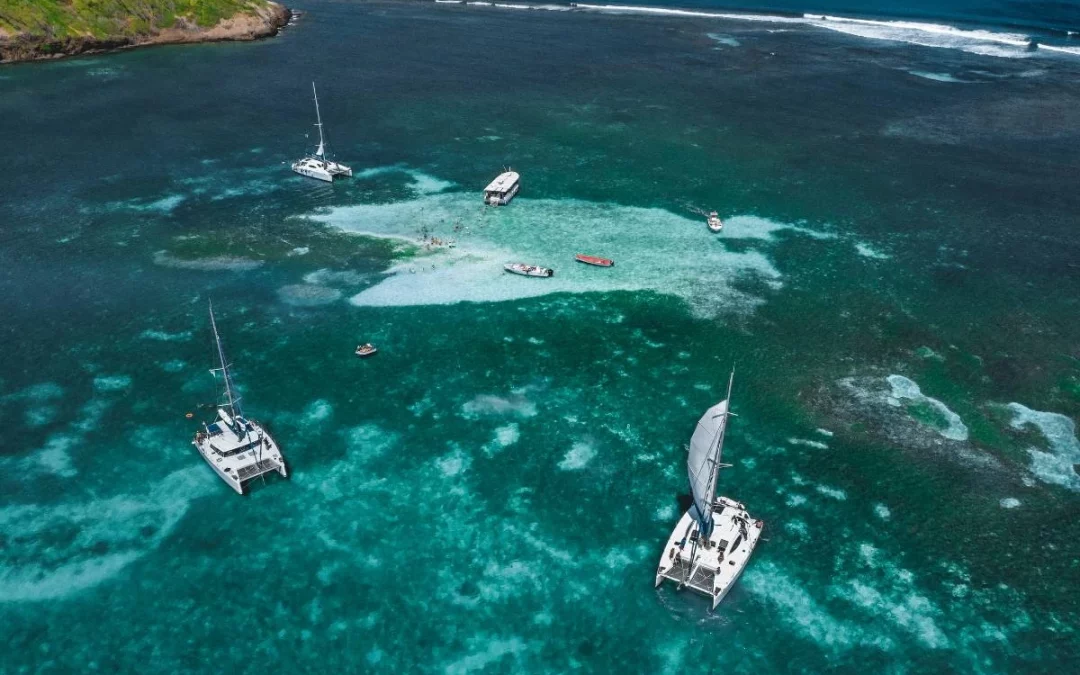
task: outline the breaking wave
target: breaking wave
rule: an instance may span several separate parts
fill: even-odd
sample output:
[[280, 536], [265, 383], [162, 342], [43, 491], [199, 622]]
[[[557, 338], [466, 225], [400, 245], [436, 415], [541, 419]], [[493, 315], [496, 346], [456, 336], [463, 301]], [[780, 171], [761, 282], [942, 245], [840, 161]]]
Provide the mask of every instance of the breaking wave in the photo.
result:
[[867, 39], [897, 42], [935, 48], [955, 49], [978, 55], [1008, 58], [1026, 58], [1044, 52], [1074, 56], [1080, 56], [1080, 47], [1034, 44], [1027, 34], [991, 30], [980, 28], [962, 28], [946, 24], [904, 20], [878, 20], [818, 14], [789, 15], [707, 11], [687, 9], [609, 4], [573, 3], [566, 5], [472, 2], [453, 0], [435, 0], [440, 4], [478, 5], [504, 9], [560, 11], [580, 11], [613, 14], [626, 14], [714, 19], [762, 23], [800, 25], [832, 31]]

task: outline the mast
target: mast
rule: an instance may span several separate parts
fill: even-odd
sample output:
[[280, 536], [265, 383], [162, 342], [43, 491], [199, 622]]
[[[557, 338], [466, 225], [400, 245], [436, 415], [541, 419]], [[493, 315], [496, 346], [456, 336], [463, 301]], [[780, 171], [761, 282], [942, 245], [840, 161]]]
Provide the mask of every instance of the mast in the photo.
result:
[[212, 307], [212, 300], [209, 304], [210, 318], [215, 340], [217, 350], [221, 365], [220, 369], [211, 369], [212, 373], [218, 370], [222, 372], [225, 385], [225, 390], [228, 401], [228, 406], [230, 414], [234, 424], [237, 417], [242, 416], [242, 412], [239, 405], [239, 398], [234, 396], [232, 388], [231, 378], [229, 374], [228, 367], [221, 340], [216, 327], [216, 323]]
[[324, 158], [325, 152], [325, 143], [323, 133], [323, 125], [321, 121], [321, 115], [318, 104], [317, 95], [314, 82], [312, 82], [314, 100], [317, 114], [317, 123], [316, 125], [319, 131], [319, 144], [315, 154], [318, 158]]

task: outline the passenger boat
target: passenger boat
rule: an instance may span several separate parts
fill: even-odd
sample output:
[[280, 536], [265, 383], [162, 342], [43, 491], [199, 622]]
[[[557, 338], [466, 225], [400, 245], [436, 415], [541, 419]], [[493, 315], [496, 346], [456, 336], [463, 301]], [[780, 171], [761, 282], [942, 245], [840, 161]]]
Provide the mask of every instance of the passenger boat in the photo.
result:
[[314, 83], [312, 83], [317, 117], [316, 127], [319, 131], [319, 143], [315, 152], [295, 162], [291, 166], [292, 170], [298, 174], [328, 182], [333, 182], [334, 178], [339, 175], [350, 176], [354, 175], [351, 168], [337, 162], [330, 160], [326, 148], [318, 102]]
[[715, 233], [720, 232], [723, 228], [723, 224], [716, 211], [711, 211], [708, 216], [707, 223], [710, 230]]
[[613, 260], [600, 257], [582, 254], [575, 254], [575, 260], [590, 265], [605, 267], [611, 267], [615, 264]]
[[203, 429], [196, 433], [192, 443], [207, 463], [223, 481], [239, 494], [243, 494], [245, 483], [266, 473], [277, 472], [284, 478], [289, 475], [279, 446], [261, 423], [246, 418], [241, 410], [240, 397], [236, 394], [229, 369], [231, 365], [226, 359], [211, 306], [210, 316], [220, 367], [212, 370], [212, 374], [221, 373], [224, 387], [223, 401], [216, 406], [217, 415], [215, 421], [203, 425]]
[[377, 352], [377, 348], [373, 344], [369, 343], [363, 343], [365, 344], [358, 345], [355, 351], [355, 354], [360, 357], [364, 357], [372, 355]]
[[545, 278], [553, 276], [554, 271], [549, 268], [521, 263], [508, 263], [503, 266], [505, 270], [512, 273], [532, 277], [540, 277]]
[[484, 202], [489, 205], [496, 206], [507, 205], [514, 197], [518, 193], [520, 186], [520, 178], [519, 173], [509, 170], [496, 177], [484, 190]]
[[688, 449], [687, 467], [693, 503], [677, 524], [662, 552], [655, 579], [657, 588], [666, 579], [676, 583], [678, 589], [689, 588], [710, 598], [712, 610], [724, 598], [746, 567], [763, 531], [763, 521], [752, 519], [743, 504], [727, 497], [716, 495], [718, 471], [731, 466], [720, 462], [729, 411], [733, 376], [732, 372], [727, 398], [706, 411], [697, 424]]

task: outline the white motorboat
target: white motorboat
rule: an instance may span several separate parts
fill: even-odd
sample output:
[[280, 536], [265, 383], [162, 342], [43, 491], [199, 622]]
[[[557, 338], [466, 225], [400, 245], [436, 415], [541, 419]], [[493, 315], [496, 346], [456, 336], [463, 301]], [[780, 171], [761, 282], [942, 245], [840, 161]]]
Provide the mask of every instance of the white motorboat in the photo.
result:
[[371, 343], [363, 343], [365, 344], [358, 345], [355, 351], [356, 356], [362, 357], [366, 357], [374, 354], [377, 352], [377, 348]]
[[723, 223], [715, 210], [708, 214], [707, 223], [710, 230], [715, 233], [722, 231], [723, 227]]
[[329, 159], [314, 82], [312, 82], [317, 118], [316, 126], [319, 131], [319, 143], [314, 153], [306, 156], [291, 165], [292, 171], [305, 176], [328, 182], [332, 182], [336, 176], [342, 175], [347, 176], [352, 176], [352, 168]]
[[764, 523], [751, 518], [743, 504], [727, 497], [716, 497], [716, 483], [720, 467], [730, 467], [719, 462], [728, 418], [733, 372], [727, 398], [709, 409], [699, 420], [688, 449], [688, 473], [694, 502], [677, 524], [662, 553], [655, 579], [657, 588], [666, 579], [675, 583], [679, 589], [687, 588], [711, 598], [712, 610], [725, 597], [745, 568], [761, 535]]
[[217, 418], [195, 434], [193, 444], [212, 469], [231, 487], [239, 494], [243, 494], [244, 484], [254, 478], [276, 470], [283, 478], [289, 476], [279, 446], [259, 422], [245, 418], [240, 407], [240, 397], [236, 396], [229, 371], [230, 364], [226, 361], [211, 305], [210, 317], [221, 367], [211, 370], [211, 374], [221, 373], [224, 384], [224, 401], [216, 407]]
[[484, 190], [484, 200], [486, 204], [494, 206], [499, 206], [508, 204], [518, 192], [520, 187], [520, 178], [519, 173], [509, 170], [496, 177]]
[[503, 266], [506, 271], [524, 276], [545, 278], [553, 276], [554, 272], [552, 269], [540, 266], [530, 265], [523, 263], [508, 263]]

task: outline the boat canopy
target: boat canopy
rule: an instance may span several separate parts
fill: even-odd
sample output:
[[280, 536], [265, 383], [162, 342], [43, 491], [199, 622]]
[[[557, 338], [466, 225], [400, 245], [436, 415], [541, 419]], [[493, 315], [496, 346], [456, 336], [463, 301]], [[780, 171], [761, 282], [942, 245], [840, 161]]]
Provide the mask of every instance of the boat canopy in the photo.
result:
[[501, 174], [492, 181], [484, 190], [487, 193], [505, 193], [512, 189], [519, 180], [520, 177], [518, 173], [513, 171], [508, 171]]

